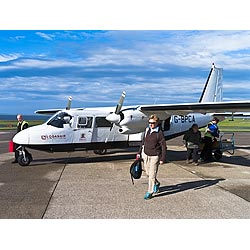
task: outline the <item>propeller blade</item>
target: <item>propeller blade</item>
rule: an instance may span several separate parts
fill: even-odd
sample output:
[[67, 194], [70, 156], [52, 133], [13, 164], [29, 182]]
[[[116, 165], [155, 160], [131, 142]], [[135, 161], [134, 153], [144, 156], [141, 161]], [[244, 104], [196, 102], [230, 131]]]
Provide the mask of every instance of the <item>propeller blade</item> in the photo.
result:
[[126, 94], [126, 93], [127, 92], [123, 91], [119, 101], [116, 107], [115, 114], [119, 114], [120, 110], [121, 111], [123, 104]]
[[115, 125], [115, 124], [114, 122], [110, 128], [110, 131], [108, 135], [105, 140], [105, 143], [107, 143], [112, 132], [112, 130]]
[[67, 105], [66, 110], [70, 110], [72, 101], [72, 96], [69, 96], [68, 99], [68, 101]]
[[119, 122], [124, 118], [124, 116], [121, 111], [126, 94], [126, 93], [127, 92], [123, 91], [119, 101], [116, 107], [115, 112], [113, 112], [106, 116], [106, 120], [110, 122], [112, 125], [111, 129], [110, 127], [110, 132], [108, 136], [105, 141], [106, 142], [107, 142], [112, 130], [116, 124], [117, 125], [119, 126]]

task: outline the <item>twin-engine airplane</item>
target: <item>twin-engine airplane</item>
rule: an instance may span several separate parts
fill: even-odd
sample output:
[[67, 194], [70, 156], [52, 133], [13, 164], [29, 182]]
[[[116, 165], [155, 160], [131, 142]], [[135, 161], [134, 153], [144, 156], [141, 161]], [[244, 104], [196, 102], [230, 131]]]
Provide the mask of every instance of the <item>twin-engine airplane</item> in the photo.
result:
[[162, 127], [166, 140], [176, 137], [183, 134], [195, 123], [200, 127], [205, 127], [216, 113], [250, 111], [250, 101], [238, 102], [222, 102], [222, 68], [216, 68], [213, 64], [200, 99], [198, 103], [163, 104], [161, 105], [146, 105], [123, 107], [123, 103], [125, 98], [126, 93], [124, 91], [115, 109], [111, 107], [101, 108], [86, 108], [70, 109], [71, 103], [70, 97], [67, 108], [62, 110], [39, 110], [35, 112], [38, 114], [54, 114], [46, 123], [26, 129], [16, 134], [13, 139], [14, 143], [21, 145], [19, 148], [20, 155], [18, 161], [21, 166], [26, 166], [30, 164], [32, 157], [27, 151], [26, 148], [50, 152], [65, 152], [87, 150], [93, 150], [98, 154], [105, 154], [109, 148], [126, 148], [135, 146], [139, 146], [148, 122], [148, 117], [152, 114], [156, 114], [160, 117]]

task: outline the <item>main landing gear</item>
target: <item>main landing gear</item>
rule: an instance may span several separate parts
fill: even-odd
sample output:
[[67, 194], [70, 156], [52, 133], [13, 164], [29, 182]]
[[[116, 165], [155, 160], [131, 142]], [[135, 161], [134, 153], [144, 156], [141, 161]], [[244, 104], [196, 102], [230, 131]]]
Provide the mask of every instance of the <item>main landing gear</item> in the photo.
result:
[[19, 151], [18, 162], [20, 166], [25, 167], [23, 166], [28, 166], [33, 159], [31, 154], [24, 148], [26, 147], [20, 146], [16, 149]]
[[94, 153], [99, 155], [103, 155], [107, 154], [107, 149], [97, 149], [99, 150], [94, 150]]

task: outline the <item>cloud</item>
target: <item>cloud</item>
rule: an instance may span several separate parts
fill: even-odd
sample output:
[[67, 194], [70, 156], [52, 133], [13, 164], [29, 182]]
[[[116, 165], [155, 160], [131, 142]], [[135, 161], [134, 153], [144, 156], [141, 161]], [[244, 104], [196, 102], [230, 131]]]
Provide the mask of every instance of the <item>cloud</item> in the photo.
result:
[[[120, 32], [120, 39], [131, 40], [131, 45], [126, 44], [125, 49], [121, 46], [117, 49], [117, 40], [114, 47], [107, 47], [97, 51], [88, 58], [87, 63], [99, 65], [107, 63], [116, 64], [123, 64], [127, 63], [133, 65], [157, 65], [172, 64], [180, 66], [195, 67], [200, 67], [205, 68], [213, 62], [223, 67], [230, 69], [242, 68], [246, 69], [250, 68], [250, 31], [202, 31], [190, 32], [178, 31], [166, 32], [169, 36], [159, 35], [164, 32], [156, 31], [142, 32], [141, 37], [135, 42], [135, 37], [138, 38], [140, 32], [133, 32]], [[118, 36], [118, 32], [113, 31], [112, 34], [116, 37]], [[104, 35], [108, 37], [108, 33]]]
[[52, 34], [48, 34], [41, 32], [36, 32], [35, 34], [41, 37], [42, 38], [46, 39], [44, 40], [48, 40], [52, 41], [55, 37], [56, 36]]
[[[249, 94], [250, 44], [250, 32], [246, 31], [106, 31], [102, 32], [74, 31], [51, 31], [50, 33], [40, 32], [35, 32], [31, 40], [26, 33], [25, 45], [28, 51], [23, 51], [0, 54], [0, 90], [2, 95], [0, 104], [12, 105], [13, 99], [18, 98], [20, 106], [25, 107], [30, 113], [37, 109], [51, 108], [60, 106], [64, 107], [68, 95], [73, 95], [73, 103], [74, 107], [91, 106], [114, 106], [118, 100], [122, 91], [127, 90], [126, 105], [141, 104], [164, 103], [196, 102], [199, 98], [206, 80], [212, 62], [224, 68], [224, 100], [231, 100], [249, 99]], [[34, 37], [38, 38], [37, 43], [33, 42]], [[51, 47], [44, 40], [51, 42]], [[0, 113], [4, 107], [0, 105]]]
[[20, 55], [18, 54], [0, 54], [0, 64], [2, 62], [6, 62], [17, 59]]
[[[59, 56], [68, 56], [67, 61], [73, 58], [77, 59], [77, 63], [87, 66], [116, 65], [121, 65], [152, 66], [161, 70], [161, 66], [170, 64], [180, 66], [197, 68], [208, 68], [213, 61], [219, 66], [229, 69], [250, 69], [250, 31], [198, 31], [194, 32], [190, 31], [186, 32], [182, 31], [125, 31], [89, 32], [80, 32], [68, 31], [66, 32], [54, 32], [50, 34], [42, 32], [35, 33], [44, 39], [52, 41], [56, 36], [58, 40], [62, 39], [55, 49], [55, 45], [53, 45], [50, 57]], [[61, 63], [66, 60], [63, 57]], [[51, 48], [47, 48], [48, 53]]]
[[[36, 76], [28, 77], [16, 77], [0, 78], [0, 90], [5, 102], [17, 99], [20, 107], [25, 106], [27, 111], [28, 109], [31, 114], [34, 110], [58, 107], [65, 107], [68, 96], [73, 96], [73, 107], [80, 107], [115, 106], [123, 90], [126, 90], [127, 94], [125, 102], [125, 105], [136, 105], [160, 103], [172, 103], [197, 102], [200, 96], [206, 80], [207, 74], [203, 77], [197, 76], [189, 77], [161, 77], [129, 75], [119, 74], [119, 75], [104, 77], [100, 76], [90, 77], [77, 77], [73, 75], [65, 77], [52, 76], [40, 77]], [[234, 82], [227, 82], [225, 85], [225, 100], [238, 100], [247, 98], [246, 94], [239, 93], [239, 86], [243, 87], [246, 82], [241, 80], [238, 87]], [[245, 93], [248, 93], [248, 86]], [[0, 114], [2, 109], [3, 105], [0, 109]], [[31, 104], [28, 107], [27, 103]]]
[[17, 35], [19, 36], [10, 37], [10, 40], [18, 41], [26, 38], [26, 36], [21, 35]]

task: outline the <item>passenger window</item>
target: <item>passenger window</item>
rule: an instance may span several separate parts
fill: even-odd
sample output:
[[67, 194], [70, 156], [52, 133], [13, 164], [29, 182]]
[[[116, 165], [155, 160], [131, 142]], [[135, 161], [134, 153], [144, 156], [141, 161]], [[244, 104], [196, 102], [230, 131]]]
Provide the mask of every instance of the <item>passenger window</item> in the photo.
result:
[[99, 127], [106, 127], [110, 128], [112, 125], [109, 121], [107, 121], [105, 117], [96, 117], [96, 125], [97, 129]]
[[91, 128], [92, 126], [93, 117], [79, 117], [78, 119], [78, 123], [77, 127], [80, 128]]

